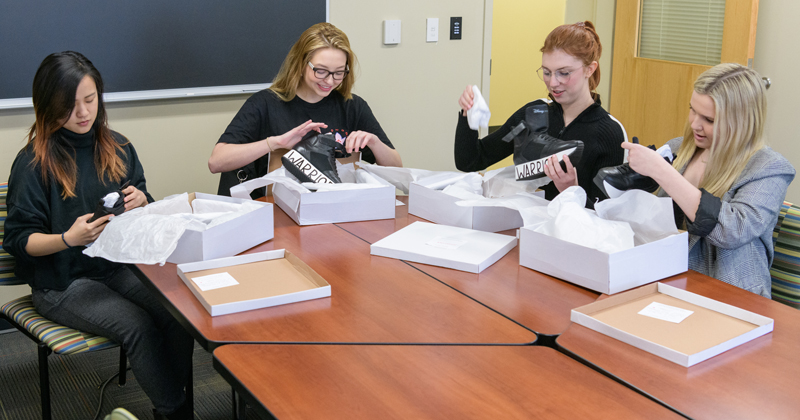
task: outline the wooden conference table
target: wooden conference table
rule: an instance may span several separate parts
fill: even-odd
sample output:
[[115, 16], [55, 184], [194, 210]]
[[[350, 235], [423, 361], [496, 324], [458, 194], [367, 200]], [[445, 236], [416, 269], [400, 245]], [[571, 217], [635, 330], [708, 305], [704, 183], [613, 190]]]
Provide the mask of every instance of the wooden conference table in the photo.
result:
[[432, 280], [428, 275], [399, 260], [370, 256], [369, 244], [332, 224], [300, 227], [275, 205], [273, 239], [246, 252], [257, 252], [284, 248], [298, 257], [330, 283], [332, 297], [215, 317], [211, 317], [178, 276], [175, 264], [135, 266], [134, 270], [201, 345], [209, 351], [222, 344], [231, 343], [359, 343], [528, 344], [536, 341], [536, 334], [470, 298], [454, 291], [445, 285]]
[[391, 417], [458, 417], [668, 418], [675, 413], [551, 349], [520, 344], [536, 343], [553, 346], [580, 357], [690, 417], [792, 417], [800, 405], [791, 395], [800, 387], [800, 365], [793, 361], [800, 345], [800, 319], [796, 310], [691, 271], [666, 280], [670, 284], [776, 319], [774, 332], [691, 368], [684, 368], [569, 322], [570, 309], [595, 301], [599, 294], [518, 266], [518, 247], [479, 275], [369, 255], [370, 244], [419, 219], [407, 214], [407, 206], [397, 207], [396, 219], [300, 227], [275, 206], [275, 238], [247, 252], [287, 248], [331, 283], [332, 297], [211, 318], [177, 276], [175, 266], [139, 266], [140, 276], [208, 351], [233, 342], [214, 351], [216, 369], [263, 415], [282, 418]]
[[261, 418], [296, 419], [653, 419], [675, 419], [681, 416], [547, 346], [453, 346], [255, 345], [226, 345], [214, 350], [214, 366], [229, 383], [250, 402], [252, 407]]
[[[574, 308], [594, 302], [599, 296], [598, 292], [592, 291], [535, 271], [519, 265], [519, 246], [479, 274], [471, 273], [423, 264], [413, 263], [409, 264], [445, 284], [467, 295], [539, 334], [540, 340], [552, 340], [549, 336], [554, 336], [564, 331], [570, 325], [570, 311]], [[395, 219], [346, 223], [342, 223], [337, 225], [371, 244], [414, 222], [425, 220], [416, 216], [408, 214], [408, 206], [397, 206]], [[515, 235], [516, 229], [500, 233]], [[407, 203], [408, 196], [398, 198]]]

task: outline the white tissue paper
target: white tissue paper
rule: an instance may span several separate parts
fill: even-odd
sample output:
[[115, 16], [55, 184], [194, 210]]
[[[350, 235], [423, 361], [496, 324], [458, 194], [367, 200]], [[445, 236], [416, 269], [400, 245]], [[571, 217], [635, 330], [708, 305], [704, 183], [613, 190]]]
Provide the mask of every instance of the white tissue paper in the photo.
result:
[[103, 206], [107, 208], [113, 208], [115, 203], [119, 199], [120, 195], [118, 192], [112, 192], [103, 197], [103, 202], [104, 202]]
[[617, 198], [600, 201], [595, 206], [595, 211], [599, 217], [609, 220], [623, 221], [628, 222], [635, 233], [634, 240], [635, 246], [656, 241], [675, 234], [679, 233], [675, 223], [673, 211], [672, 199], [667, 197], [658, 197], [643, 190], [629, 190]]
[[[252, 201], [239, 204], [227, 203], [211, 200], [196, 199], [189, 203], [188, 192], [170, 196], [141, 208], [128, 211], [111, 219], [97, 240], [82, 252], [89, 257], [99, 257], [119, 263], [163, 264], [175, 250], [181, 237], [187, 229], [203, 231], [261, 207]], [[196, 209], [194, 214], [192, 206]]]
[[473, 95], [473, 105], [467, 112], [468, 124], [471, 129], [477, 131], [481, 127], [488, 127], [489, 122], [491, 115], [489, 108], [485, 100], [482, 96], [477, 86], [473, 85], [472, 87]]
[[424, 178], [439, 174], [450, 174], [448, 175], [441, 175], [445, 177], [452, 176], [453, 172], [438, 172], [419, 169], [399, 167], [389, 167], [376, 165], [363, 162], [358, 162], [359, 166], [371, 174], [383, 179], [404, 193], [408, 194], [410, 184]]
[[607, 220], [601, 218], [593, 212], [585, 208], [586, 194], [582, 188], [574, 186], [562, 192], [547, 206], [548, 219], [535, 227], [534, 231], [541, 233], [566, 241], [608, 253], [613, 253], [634, 247], [634, 233], [630, 226], [627, 222]]
[[666, 159], [671, 163], [673, 160], [674, 156], [669, 145], [665, 144], [655, 151], [660, 155]]

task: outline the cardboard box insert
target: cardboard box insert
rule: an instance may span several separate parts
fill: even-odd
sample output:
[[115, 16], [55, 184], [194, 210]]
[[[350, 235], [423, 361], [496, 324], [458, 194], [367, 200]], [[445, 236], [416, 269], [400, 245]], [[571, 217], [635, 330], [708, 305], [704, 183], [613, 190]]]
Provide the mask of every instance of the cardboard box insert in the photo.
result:
[[199, 271], [186, 274], [190, 281], [197, 277], [226, 272], [235, 278], [241, 287], [234, 286], [204, 291], [199, 291], [210, 305], [216, 305], [236, 301], [251, 300], [254, 296], [263, 297], [282, 295], [308, 290], [328, 285], [325, 283], [318, 283], [319, 276], [312, 271], [295, 256], [287, 253], [285, 258]]
[[[283, 250], [271, 251], [178, 266], [178, 273], [192, 292], [212, 316], [220, 315], [273, 306], [330, 296], [330, 286], [328, 282], [296, 256]], [[203, 291], [194, 283], [195, 278], [225, 272], [229, 273], [239, 284]]]
[[[573, 321], [685, 366], [690, 366], [771, 331], [774, 323], [771, 319], [667, 285], [657, 283], [617, 295], [573, 310]], [[639, 314], [651, 301], [692, 311], [691, 315], [678, 324]]]

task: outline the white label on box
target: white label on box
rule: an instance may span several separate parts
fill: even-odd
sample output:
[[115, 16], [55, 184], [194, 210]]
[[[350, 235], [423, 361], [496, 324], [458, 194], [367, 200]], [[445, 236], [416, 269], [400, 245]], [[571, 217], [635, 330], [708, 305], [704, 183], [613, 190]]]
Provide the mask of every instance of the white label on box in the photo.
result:
[[220, 288], [232, 286], [240, 284], [227, 272], [226, 272], [198, 277], [192, 279], [195, 284], [203, 291], [206, 291]]
[[638, 314], [674, 323], [680, 323], [693, 313], [693, 311], [663, 304], [656, 302], [651, 302], [648, 306], [641, 310]]
[[443, 237], [439, 236], [441, 237], [436, 237], [425, 244], [431, 246], [438, 248], [454, 250], [467, 243], [467, 240], [458, 239], [454, 237]]

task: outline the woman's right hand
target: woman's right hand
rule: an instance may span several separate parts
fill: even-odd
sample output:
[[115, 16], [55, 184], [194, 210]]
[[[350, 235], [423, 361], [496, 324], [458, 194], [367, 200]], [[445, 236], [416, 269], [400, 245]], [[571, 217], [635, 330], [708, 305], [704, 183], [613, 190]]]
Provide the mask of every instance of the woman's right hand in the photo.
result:
[[669, 172], [672, 168], [662, 156], [655, 151], [649, 148], [636, 143], [623, 142], [621, 146], [628, 151], [628, 162], [631, 169], [642, 175], [657, 179], [658, 172]]
[[468, 85], [460, 97], [458, 101], [460, 107], [461, 107], [463, 116], [466, 116], [467, 111], [473, 106], [473, 101], [474, 97], [472, 85]]
[[86, 245], [95, 241], [103, 231], [108, 221], [113, 215], [110, 214], [99, 218], [88, 224], [88, 220], [93, 216], [93, 212], [85, 215], [78, 217], [68, 231], [64, 233], [64, 240], [72, 247]]
[[321, 132], [321, 128], [327, 128], [326, 123], [316, 122], [312, 122], [312, 120], [308, 120], [302, 124], [279, 136], [267, 138], [267, 140], [270, 145], [271, 150], [282, 149], [292, 149], [308, 132], [313, 131]]

